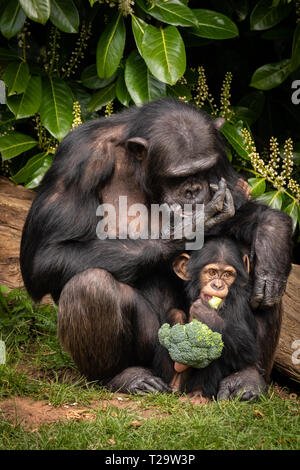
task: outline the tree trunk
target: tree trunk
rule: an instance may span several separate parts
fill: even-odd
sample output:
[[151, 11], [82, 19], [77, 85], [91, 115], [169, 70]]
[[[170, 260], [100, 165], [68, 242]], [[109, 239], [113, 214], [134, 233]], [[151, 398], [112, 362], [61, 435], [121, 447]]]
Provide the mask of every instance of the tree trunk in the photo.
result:
[[23, 285], [22, 277], [20, 272], [19, 263], [19, 253], [22, 228], [24, 224], [27, 213], [35, 196], [35, 192], [27, 189], [21, 186], [16, 186], [6, 178], [0, 177], [0, 284], [4, 284], [13, 288], [19, 287]]
[[300, 308], [300, 265], [293, 265], [291, 273], [289, 277], [285, 294], [283, 297], [283, 318], [279, 342], [276, 352], [275, 359], [275, 367], [280, 371], [287, 375], [292, 379], [300, 382]]
[[[19, 250], [22, 228], [28, 211], [34, 198], [35, 192], [27, 189], [21, 186], [15, 186], [7, 178], [0, 177], [0, 284], [4, 284], [12, 288], [21, 287], [23, 284], [19, 266]], [[300, 266], [294, 265], [288, 281], [286, 292], [283, 298], [284, 312], [280, 338], [275, 358], [275, 367], [287, 375], [291, 378], [300, 382], [300, 323], [299, 319], [300, 303]], [[48, 295], [45, 301], [50, 301]]]

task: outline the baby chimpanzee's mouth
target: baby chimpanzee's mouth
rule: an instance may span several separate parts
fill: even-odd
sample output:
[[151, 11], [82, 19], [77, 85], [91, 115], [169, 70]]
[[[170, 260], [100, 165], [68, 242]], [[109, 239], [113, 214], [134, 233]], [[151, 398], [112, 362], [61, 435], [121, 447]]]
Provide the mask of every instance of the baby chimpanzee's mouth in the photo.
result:
[[201, 296], [202, 300], [205, 302], [207, 302], [212, 299], [212, 296], [211, 296], [207, 294], [202, 293]]

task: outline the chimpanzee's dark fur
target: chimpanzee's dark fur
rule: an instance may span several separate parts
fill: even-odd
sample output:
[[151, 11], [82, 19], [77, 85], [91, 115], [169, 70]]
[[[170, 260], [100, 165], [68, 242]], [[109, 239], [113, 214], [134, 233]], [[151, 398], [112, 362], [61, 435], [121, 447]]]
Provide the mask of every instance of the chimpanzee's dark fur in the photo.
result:
[[[157, 345], [157, 331], [164, 318], [164, 312], [180, 303], [175, 277], [168, 270], [170, 259], [184, 250], [184, 242], [176, 240], [99, 240], [96, 235], [96, 208], [102, 201], [117, 204], [118, 195], [127, 195], [130, 203], [137, 202], [148, 204], [162, 202], [183, 204], [192, 202], [205, 203], [206, 218], [205, 228], [225, 232], [247, 245], [255, 264], [253, 298], [259, 305], [256, 314], [258, 325], [259, 364], [268, 378], [277, 341], [281, 315], [280, 300], [290, 268], [289, 248], [292, 223], [287, 215], [247, 200], [246, 196], [238, 187], [239, 176], [234, 172], [227, 158], [217, 122], [188, 104], [172, 99], [162, 99], [138, 108], [134, 107], [114, 116], [87, 122], [70, 132], [60, 144], [52, 166], [45, 176], [28, 216], [23, 233], [21, 248], [21, 267], [26, 289], [36, 301], [49, 292], [59, 304], [59, 336], [64, 347], [68, 350], [81, 371], [91, 379], [97, 379], [113, 388], [136, 392], [140, 390], [166, 390], [167, 386], [150, 369]], [[222, 180], [213, 199], [209, 202], [209, 183], [218, 183], [223, 176], [233, 196], [236, 215], [225, 222], [232, 214], [226, 189]], [[235, 389], [248, 385], [247, 373], [240, 374], [242, 384], [236, 384]], [[218, 208], [225, 196], [222, 213], [218, 214]], [[234, 380], [229, 377], [227, 390]], [[134, 140], [139, 137], [145, 145]]]

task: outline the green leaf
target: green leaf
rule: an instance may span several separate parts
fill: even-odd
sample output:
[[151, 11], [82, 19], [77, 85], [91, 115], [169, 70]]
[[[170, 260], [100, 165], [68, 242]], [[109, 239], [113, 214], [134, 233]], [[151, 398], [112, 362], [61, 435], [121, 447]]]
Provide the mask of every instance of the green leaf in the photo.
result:
[[114, 17], [112, 22], [107, 25], [100, 37], [97, 45], [96, 58], [97, 70], [99, 78], [109, 78], [117, 69], [122, 58], [125, 45], [126, 33], [123, 17], [121, 12], [116, 16]]
[[36, 170], [34, 171], [28, 181], [26, 182], [25, 187], [29, 189], [33, 189], [37, 187], [41, 182], [45, 174], [48, 170], [50, 167], [52, 163], [52, 156], [48, 155], [44, 158], [44, 159], [41, 166]]
[[299, 217], [300, 219], [300, 208], [299, 204], [296, 203], [296, 201], [291, 202], [288, 206], [284, 208], [284, 212], [288, 214], [292, 219], [293, 227], [293, 233], [295, 230], [297, 225], [298, 219]]
[[179, 26], [184, 26], [188, 27], [197, 25], [197, 19], [191, 9], [178, 0], [168, 0], [167, 2], [163, 0], [156, 0], [154, 6], [147, 7], [144, 0], [137, 0], [137, 4], [148, 14], [158, 20], [166, 23], [170, 25]]
[[300, 66], [300, 23], [298, 23], [295, 29], [293, 39], [292, 53], [291, 64], [291, 70], [294, 71]]
[[19, 94], [24, 92], [27, 86], [28, 82], [30, 78], [30, 74], [28, 64], [22, 61], [17, 61], [9, 64], [5, 70], [3, 76], [3, 80], [8, 90], [8, 96], [15, 94]]
[[259, 89], [264, 90], [268, 90], [278, 86], [285, 81], [291, 72], [291, 64], [289, 59], [286, 59], [279, 62], [264, 65], [256, 70], [253, 75], [251, 81], [250, 86]]
[[35, 114], [38, 110], [41, 102], [42, 92], [41, 77], [37, 76], [33, 76], [29, 81], [25, 90], [22, 95], [16, 95], [7, 97], [7, 104], [9, 108], [15, 115], [16, 119], [19, 119], [29, 117]]
[[271, 28], [277, 24], [281, 21], [291, 12], [292, 6], [291, 4], [285, 4], [281, 3], [275, 7], [272, 6], [272, 2], [269, 0], [260, 0], [256, 5], [253, 10], [250, 17], [250, 26], [251, 30], [263, 30]]
[[[45, 159], [47, 158], [47, 154], [43, 152], [36, 155], [32, 157], [27, 161], [26, 165], [22, 168], [12, 177], [11, 176], [12, 181], [16, 184], [25, 183], [27, 183], [33, 179], [32, 176], [41, 170], [45, 165]], [[48, 155], [48, 162], [52, 161], [52, 157]]]
[[61, 141], [71, 128], [73, 120], [73, 98], [72, 91], [66, 83], [60, 79], [49, 77], [43, 82], [43, 88], [42, 99], [40, 109], [40, 115], [43, 126], [56, 138]]
[[116, 72], [110, 77], [106, 79], [102, 79], [98, 77], [96, 64], [92, 64], [84, 69], [81, 75], [81, 80], [83, 85], [88, 88], [93, 89], [97, 89], [106, 87], [108, 85], [114, 81], [117, 76], [117, 72]]
[[116, 95], [118, 99], [124, 106], [128, 107], [130, 103], [131, 99], [131, 97], [127, 89], [124, 76], [124, 72], [122, 71], [119, 75], [116, 86]]
[[51, 0], [51, 10], [50, 19], [53, 24], [60, 30], [67, 33], [77, 33], [79, 26], [79, 14], [76, 6], [72, 0]]
[[125, 82], [128, 90], [135, 104], [139, 105], [166, 95], [166, 84], [158, 80], [151, 74], [144, 61], [136, 51], [132, 51], [126, 62], [125, 71]]
[[263, 194], [256, 199], [258, 201], [265, 204], [274, 209], [276, 209], [280, 210], [282, 206], [283, 199], [282, 198], [282, 193], [279, 191], [272, 191]]
[[116, 85], [117, 84], [113, 83], [107, 87], [95, 93], [88, 104], [87, 108], [89, 112], [96, 111], [100, 110], [101, 108], [110, 102], [115, 98], [116, 94]]
[[143, 57], [152, 74], [161, 81], [171, 85], [175, 84], [180, 77], [184, 74], [186, 67], [186, 57], [184, 43], [176, 27], [172, 26], [169, 26], [164, 29], [148, 25], [145, 31], [142, 44]]
[[32, 148], [39, 143], [31, 137], [18, 132], [13, 132], [0, 138], [0, 151], [2, 155], [2, 159], [5, 161], [15, 157], [24, 152]]
[[242, 97], [238, 104], [238, 105], [233, 107], [235, 114], [235, 118], [237, 118], [248, 124], [251, 127], [255, 121], [259, 118], [263, 110], [265, 101], [265, 95], [263, 91], [253, 91]]
[[239, 128], [227, 122], [225, 122], [225, 123], [221, 129], [221, 132], [236, 151], [243, 159], [248, 160], [250, 159], [248, 155], [248, 153], [246, 149], [242, 134]]
[[238, 103], [238, 106], [241, 106], [249, 108], [254, 114], [256, 119], [260, 116], [263, 110], [265, 102], [265, 95], [263, 91], [257, 91], [255, 90], [242, 97]]
[[21, 60], [21, 58], [16, 52], [12, 50], [6, 49], [0, 47], [0, 60], [6, 61], [10, 61]]
[[26, 17], [25, 13], [24, 13], [19, 4], [18, 0], [9, 0], [2, 13], [0, 20], [0, 30], [3, 36], [8, 39], [12, 38], [14, 36], [23, 28]]
[[171, 86], [167, 85], [167, 94], [168, 96], [180, 99], [184, 99], [186, 101], [191, 101], [192, 99], [191, 91], [190, 90], [187, 86], [183, 84], [178, 83], [173, 86]]
[[231, 19], [224, 15], [220, 13], [214, 11], [202, 9], [194, 9], [193, 11], [198, 21], [198, 26], [191, 30], [194, 35], [199, 36], [204, 38], [215, 39], [226, 39], [236, 37], [240, 34], [235, 23]]
[[262, 195], [265, 191], [266, 187], [266, 183], [264, 178], [249, 178], [248, 181], [249, 186], [251, 190], [251, 192], [250, 193], [253, 198], [255, 198]]
[[39, 23], [45, 24], [48, 19], [50, 15], [50, 0], [19, 0], [19, 2], [22, 8], [28, 17], [29, 18]]
[[136, 44], [139, 52], [142, 57], [142, 43], [145, 30], [148, 25], [146, 22], [137, 17], [133, 15], [132, 16], [132, 29]]

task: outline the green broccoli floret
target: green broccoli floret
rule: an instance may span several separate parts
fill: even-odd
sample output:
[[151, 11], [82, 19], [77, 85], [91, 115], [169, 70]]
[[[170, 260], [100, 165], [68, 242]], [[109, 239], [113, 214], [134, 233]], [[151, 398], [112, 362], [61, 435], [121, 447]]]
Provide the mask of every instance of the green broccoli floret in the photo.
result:
[[189, 323], [184, 325], [176, 324], [172, 327], [166, 323], [162, 325], [158, 332], [159, 341], [168, 351], [172, 360], [181, 364], [188, 365], [195, 368], [202, 368], [206, 367], [214, 360], [221, 356], [222, 350], [224, 345], [223, 343], [221, 334], [213, 331], [205, 324], [194, 319]]

